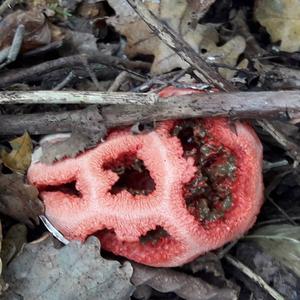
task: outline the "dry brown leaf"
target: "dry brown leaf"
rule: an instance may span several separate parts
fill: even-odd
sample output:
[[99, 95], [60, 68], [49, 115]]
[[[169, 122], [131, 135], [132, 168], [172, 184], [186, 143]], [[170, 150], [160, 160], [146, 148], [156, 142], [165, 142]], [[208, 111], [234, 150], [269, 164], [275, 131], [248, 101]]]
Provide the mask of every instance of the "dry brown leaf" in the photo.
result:
[[51, 39], [51, 32], [45, 17], [43, 13], [36, 9], [32, 9], [34, 10], [26, 11], [18, 10], [8, 15], [1, 21], [0, 26], [0, 49], [2, 49], [10, 46], [14, 36], [15, 31], [18, 26], [22, 24], [25, 26], [25, 32], [23, 41], [22, 46], [22, 52], [27, 51], [50, 43]]
[[263, 27], [264, 26], [270, 35], [273, 43], [280, 42], [280, 49], [283, 51], [292, 52], [300, 50], [300, 7], [299, 0], [257, 0], [255, 8], [255, 17]]
[[24, 183], [23, 176], [13, 173], [15, 174], [0, 174], [0, 212], [13, 218], [23, 223], [27, 224], [31, 226], [33, 221], [38, 223], [38, 216], [44, 213], [44, 207], [42, 203], [38, 198], [38, 190], [33, 186]]
[[[195, 1], [181, 0], [173, 0], [149, 1], [143, 3], [162, 21], [166, 23], [184, 39], [193, 49], [199, 53], [205, 54], [204, 56], [209, 62], [227, 64], [231, 66], [235, 66], [238, 58], [245, 48], [245, 41], [241, 36], [236, 37], [222, 46], [218, 47], [217, 44], [219, 40], [217, 31], [212, 25], [208, 24], [204, 25], [195, 23], [195, 15], [199, 18], [214, 1], [207, 1], [203, 11], [195, 5]], [[159, 74], [167, 72], [179, 67], [185, 68], [189, 65], [184, 61], [158, 38], [152, 32], [149, 28], [133, 10], [127, 3], [126, 0], [108, 0], [109, 3], [116, 12], [116, 16], [109, 18], [107, 22], [128, 39], [125, 51], [129, 57], [133, 57], [139, 54], [150, 55], [154, 55], [154, 61], [151, 70], [152, 73]]]
[[30, 166], [31, 160], [31, 156], [33, 148], [31, 139], [28, 133], [26, 131], [22, 136], [12, 140], [9, 142], [12, 147], [12, 149], [9, 153], [5, 150], [2, 150], [0, 154], [3, 164], [11, 170], [15, 172], [24, 173], [25, 173], [29, 166]]

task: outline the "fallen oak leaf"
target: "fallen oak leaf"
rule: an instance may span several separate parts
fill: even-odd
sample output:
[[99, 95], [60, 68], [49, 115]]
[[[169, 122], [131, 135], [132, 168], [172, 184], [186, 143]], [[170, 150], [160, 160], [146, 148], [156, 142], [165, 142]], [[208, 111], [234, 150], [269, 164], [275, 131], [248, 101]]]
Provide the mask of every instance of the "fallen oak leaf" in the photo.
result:
[[7, 269], [4, 273], [4, 278], [9, 282], [10, 288], [2, 299], [11, 299], [17, 295], [21, 295], [23, 299], [50, 300], [55, 299], [59, 300], [68, 299], [85, 299], [112, 300], [116, 299], [121, 300], [129, 299], [134, 290], [134, 286], [129, 282], [132, 274], [132, 267], [128, 262], [121, 265], [120, 262], [107, 260], [101, 257], [100, 252], [100, 241], [95, 237], [90, 237], [83, 245], [78, 241], [72, 241], [67, 245], [60, 249], [55, 249], [50, 238], [35, 244], [28, 244], [24, 247], [23, 252], [10, 263]]
[[[147, 1], [144, 3], [148, 9], [152, 11], [160, 20], [166, 23], [184, 40], [197, 52], [202, 54], [209, 62], [235, 66], [240, 55], [245, 49], [245, 41], [243, 37], [237, 36], [223, 45], [218, 47], [219, 37], [218, 32], [212, 24], [195, 24], [195, 15], [198, 18], [206, 12], [209, 7], [214, 1], [206, 1], [206, 4], [199, 4], [200, 8], [195, 5], [194, 1], [170, 0], [162, 0], [160, 1]], [[125, 50], [126, 54], [130, 57], [134, 57], [139, 54], [155, 56], [151, 69], [152, 74], [160, 74], [165, 73], [177, 68], [187, 68], [189, 65], [184, 61], [172, 50], [157, 37], [141, 19], [128, 4], [125, 0], [108, 0], [109, 5], [116, 11], [116, 16], [108, 18], [107, 23], [112, 26], [123, 35], [127, 38], [127, 44]], [[223, 73], [228, 74], [227, 79], [231, 79], [232, 72], [226, 72], [222, 69]]]
[[38, 223], [38, 216], [44, 213], [44, 207], [42, 203], [38, 197], [38, 191], [35, 187], [31, 185], [25, 184], [23, 180], [23, 176], [13, 173], [15, 174], [0, 174], [0, 212], [30, 226], [33, 226], [33, 221]]
[[26, 131], [22, 136], [12, 140], [9, 142], [12, 148], [12, 149], [9, 153], [5, 150], [3, 149], [0, 154], [3, 163], [6, 167], [15, 172], [24, 173], [25, 173], [31, 163], [31, 156], [33, 148], [31, 139], [28, 133]]
[[23, 41], [22, 46], [22, 53], [27, 51], [50, 43], [51, 39], [51, 32], [49, 26], [45, 17], [43, 13], [37, 9], [33, 9], [28, 11], [18, 10], [6, 16], [0, 23], [0, 50], [10, 46], [13, 39], [16, 28], [22, 23], [25, 27], [25, 32]]

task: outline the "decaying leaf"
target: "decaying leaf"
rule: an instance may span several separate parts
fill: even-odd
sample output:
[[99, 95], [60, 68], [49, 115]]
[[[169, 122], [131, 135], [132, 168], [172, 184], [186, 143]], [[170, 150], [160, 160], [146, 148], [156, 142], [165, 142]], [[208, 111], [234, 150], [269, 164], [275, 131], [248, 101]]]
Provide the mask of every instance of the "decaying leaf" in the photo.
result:
[[265, 226], [256, 230], [253, 234], [248, 237], [255, 241], [265, 251], [279, 262], [284, 265], [288, 268], [292, 270], [300, 277], [300, 226], [295, 226], [286, 224], [284, 225], [271, 225]]
[[105, 17], [107, 14], [105, 10], [105, 7], [104, 2], [100, 1], [92, 2], [88, 1], [84, 1], [79, 5], [78, 10], [79, 15], [85, 18], [92, 19], [98, 17]]
[[76, 51], [77, 53], [81, 53], [88, 54], [92, 55], [98, 52], [97, 42], [97, 38], [92, 34], [78, 31], [70, 31], [70, 30], [66, 32], [66, 34], [65, 43], [68, 48], [72, 49], [72, 51]]
[[134, 290], [133, 286], [130, 282], [130, 278], [132, 274], [132, 266], [128, 263], [120, 264], [119, 262], [107, 260], [100, 256], [100, 244], [98, 238], [91, 237], [83, 244], [77, 241], [70, 242], [68, 245], [60, 249], [54, 249], [50, 237], [45, 241], [39, 243], [26, 245], [22, 253], [11, 262], [4, 273], [4, 277], [9, 284], [10, 288], [4, 295], [3, 299], [11, 299], [15, 295], [21, 295], [22, 299], [51, 300], [83, 299], [116, 300], [129, 299]]
[[[152, 1], [148, 0], [143, 3], [162, 21], [166, 23], [184, 39], [196, 51], [204, 56], [209, 62], [227, 64], [225, 65], [235, 66], [238, 58], [245, 48], [245, 40], [240, 35], [221, 46], [216, 46], [219, 41], [217, 30], [212, 25], [208, 24], [204, 25], [195, 23], [195, 14], [197, 17], [197, 21], [213, 1], [207, 1], [206, 6], [200, 11], [194, 1], [180, 0], [170, 0]], [[116, 12], [116, 16], [109, 18], [107, 22], [123, 35], [127, 38], [126, 53], [129, 57], [133, 57], [139, 54], [150, 55], [154, 55], [154, 61], [152, 65], [151, 72], [155, 74], [165, 73], [179, 67], [185, 68], [189, 65], [185, 62], [158, 38], [132, 9], [125, 0], [108, 0], [109, 3]]]
[[31, 160], [31, 156], [33, 148], [31, 139], [28, 133], [26, 131], [22, 136], [14, 139], [9, 142], [12, 148], [12, 150], [8, 153], [7, 151], [3, 150], [1, 152], [1, 158], [4, 165], [14, 172], [25, 173], [29, 166], [30, 166]]
[[204, 300], [212, 299], [216, 300], [220, 299], [224, 300], [228, 299], [233, 300], [238, 298], [238, 291], [232, 288], [225, 287], [221, 288], [211, 285], [199, 278], [188, 275], [171, 269], [163, 268], [154, 268], [148, 267], [134, 263], [132, 263], [134, 271], [131, 281], [137, 287], [144, 285], [149, 286], [157, 291], [165, 293], [170, 292], [176, 293], [180, 297], [187, 300], [195, 300], [199, 299]]
[[[4, 281], [2, 277], [2, 260], [0, 257], [0, 297], [4, 291], [8, 288], [8, 286]], [[0, 251], [2, 251], [2, 226], [0, 221]]]
[[68, 9], [61, 5], [61, 1], [59, 0], [27, 0], [26, 2], [26, 6], [28, 10], [37, 9], [44, 13], [47, 17], [54, 17], [54, 16], [59, 18], [64, 19], [71, 15], [68, 11]]
[[28, 231], [26, 226], [22, 224], [15, 224], [9, 229], [4, 238], [2, 241], [1, 257], [3, 266], [3, 268], [6, 268], [7, 264], [21, 251], [22, 247], [26, 244], [27, 240], [27, 231]]
[[200, 271], [209, 273], [213, 275], [215, 277], [221, 277], [225, 279], [225, 276], [223, 268], [220, 260], [217, 255], [212, 252], [208, 252], [208, 253], [204, 255], [199, 257], [191, 262], [184, 266], [194, 274]]
[[280, 50], [288, 52], [300, 51], [300, 6], [298, 0], [257, 0], [255, 10], [255, 17], [263, 27], [264, 26], [270, 35], [273, 43], [280, 42]]
[[45, 143], [42, 147], [42, 155], [40, 160], [44, 163], [49, 164], [67, 157], [74, 157], [85, 150], [89, 148], [90, 140], [88, 136], [77, 132], [73, 132], [71, 136], [64, 140], [60, 141], [56, 143]]
[[32, 9], [34, 10], [26, 11], [18, 10], [6, 16], [0, 23], [0, 49], [2, 49], [10, 46], [13, 39], [16, 28], [22, 23], [25, 27], [25, 32], [23, 41], [22, 46], [22, 52], [27, 51], [34, 48], [48, 44], [51, 40], [51, 31], [45, 17], [42, 12], [36, 9]]
[[[255, 241], [255, 244], [251, 238], [242, 242], [237, 245], [236, 253], [237, 259], [241, 261], [245, 265], [250, 268], [253, 272], [259, 276], [284, 298], [281, 299], [292, 300], [298, 300], [300, 297], [300, 277], [290, 269], [285, 267], [283, 264], [269, 253], [274, 249], [268, 248], [268, 249], [260, 247]], [[235, 278], [244, 283], [247, 288], [251, 291], [256, 299], [271, 299], [270, 295], [262, 288], [247, 276], [235, 269], [233, 274]], [[299, 258], [295, 257], [294, 260], [299, 262]], [[259, 239], [253, 238], [256, 242]]]
[[90, 106], [83, 111], [80, 115], [80, 122], [76, 121], [75, 124], [80, 124], [80, 126], [74, 128], [70, 136], [66, 136], [61, 139], [54, 136], [54, 139], [51, 138], [41, 143], [42, 149], [42, 156], [36, 159], [48, 164], [60, 159], [68, 157], [74, 157], [81, 152], [85, 150], [93, 147], [98, 144], [101, 140], [106, 134], [106, 128], [103, 122], [103, 119], [97, 108]]
[[24, 183], [23, 176], [13, 173], [15, 174], [0, 174], [0, 212], [13, 218], [25, 224], [32, 225], [32, 221], [38, 222], [38, 216], [44, 213], [44, 209], [43, 204], [38, 198], [38, 190], [33, 186]]

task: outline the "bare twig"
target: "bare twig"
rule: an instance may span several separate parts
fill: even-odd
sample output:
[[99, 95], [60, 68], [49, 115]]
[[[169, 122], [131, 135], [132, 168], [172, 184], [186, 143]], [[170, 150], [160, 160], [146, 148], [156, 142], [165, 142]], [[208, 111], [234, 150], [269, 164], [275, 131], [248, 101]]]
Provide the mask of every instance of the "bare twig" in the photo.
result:
[[157, 76], [150, 78], [141, 85], [133, 89], [133, 91], [138, 92], [145, 92], [150, 90], [153, 85], [158, 84], [163, 84], [171, 82], [174, 80], [174, 76], [176, 76], [180, 73], [181, 75], [181, 70], [179, 71], [172, 71], [168, 73]]
[[111, 86], [109, 87], [108, 92], [114, 92], [118, 91], [118, 90], [123, 82], [128, 78], [128, 73], [125, 71], [124, 71], [120, 73], [115, 79]]
[[271, 202], [273, 206], [275, 206], [278, 211], [285, 217], [287, 221], [291, 223], [292, 225], [296, 226], [297, 224], [285, 211], [282, 207], [275, 202], [271, 196], [267, 196], [266, 198]]
[[47, 104], [96, 104], [100, 105], [115, 104], [133, 104], [137, 105], [152, 104], [158, 101], [159, 98], [157, 94], [151, 93], [144, 94], [140, 93], [112, 93], [108, 92], [76, 91], [16, 91], [9, 91], [5, 92], [0, 92], [0, 104]]
[[121, 69], [127, 68], [128, 69], [133, 69], [137, 68], [144, 69], [149, 69], [150, 65], [149, 63], [134, 61], [130, 61], [126, 59], [121, 59], [116, 57], [105, 55], [100, 54], [92, 56], [87, 56], [83, 54], [60, 58], [55, 60], [45, 62], [26, 69], [18, 70], [12, 70], [0, 76], [0, 88], [6, 87], [14, 83], [27, 81], [31, 79], [32, 77], [37, 76], [65, 67], [70, 67], [82, 64], [82, 58], [86, 56], [89, 63], [97, 62], [97, 63]]
[[62, 81], [53, 88], [53, 91], [58, 91], [65, 87], [74, 77], [74, 74], [72, 70], [63, 80], [64, 81]]
[[8, 8], [12, 8], [15, 4], [18, 1], [16, 0], [6, 0], [1, 4], [0, 9], [0, 15], [1, 17]]
[[218, 258], [221, 259], [228, 253], [229, 253], [232, 248], [240, 241], [238, 240], [238, 239], [231, 242], [219, 250], [217, 252], [217, 254], [216, 252]]
[[140, 16], [153, 32], [167, 45], [175, 52], [184, 60], [188, 63], [202, 75], [203, 79], [225, 91], [231, 91], [235, 88], [227, 81], [216, 71], [208, 65], [206, 61], [200, 57], [198, 53], [191, 48], [187, 42], [186, 42], [180, 37], [166, 24], [161, 22], [152, 12], [147, 9], [143, 3], [139, 0], [126, 0], [132, 7]]
[[18, 26], [15, 32], [14, 37], [6, 57], [5, 61], [0, 65], [0, 69], [9, 64], [15, 61], [20, 51], [22, 44], [25, 31], [25, 27], [22, 24]]
[[[90, 77], [88, 72], [85, 67], [81, 63], [81, 65], [68, 66], [52, 71], [48, 73], [44, 73], [38, 76], [35, 76], [30, 79], [30, 82], [37, 83], [41, 82], [41, 89], [53, 89], [53, 87], [60, 83], [72, 72], [74, 76], [74, 79], [78, 80], [73, 80], [66, 84], [66, 86], [71, 87], [79, 81], [87, 79]], [[112, 80], [119, 74], [119, 70], [115, 68], [97, 63], [90, 63], [90, 67], [96, 76], [99, 81], [108, 80]]]
[[269, 121], [263, 120], [257, 120], [258, 124], [266, 131], [281, 145], [283, 149], [285, 149], [288, 155], [297, 162], [299, 163], [300, 161], [300, 146], [294, 142], [292, 141], [283, 133], [281, 131], [276, 125]]
[[[118, 91], [122, 84], [126, 82], [126, 80], [130, 78], [140, 82], [145, 82], [146, 80], [143, 76], [139, 76], [136, 74], [130, 73], [126, 71], [121, 71], [123, 72], [119, 73], [117, 77], [116, 77], [111, 85], [108, 90], [110, 92], [114, 92]], [[153, 90], [152, 92], [154, 92]]]
[[28, 51], [25, 53], [23, 55], [24, 58], [34, 57], [38, 56], [45, 55], [50, 52], [58, 49], [63, 46], [63, 41], [59, 41], [61, 40], [57, 41], [51, 42], [43, 46], [38, 47]]
[[263, 163], [263, 172], [266, 173], [273, 169], [286, 166], [290, 164], [289, 163], [286, 159], [283, 159], [278, 161], [272, 162], [264, 160]]
[[275, 290], [261, 277], [255, 273], [249, 268], [238, 260], [233, 257], [232, 256], [227, 254], [226, 256], [225, 254], [225, 259], [232, 265], [238, 269], [249, 278], [264, 289], [267, 293], [275, 299], [278, 300], [284, 300], [284, 297], [281, 295]]
[[[255, 227], [260, 227], [266, 225], [274, 224], [279, 223], [286, 223], [286, 218], [275, 218], [277, 219], [273, 219], [259, 222], [255, 224]], [[299, 222], [300, 220], [300, 216], [296, 216], [294, 217], [289, 217], [294, 221], [295, 221]]]
[[296, 69], [289, 67], [285, 67], [280, 64], [273, 63], [271, 64], [265, 64], [258, 62], [255, 65], [255, 67], [259, 73], [260, 81], [265, 89], [278, 90], [282, 89], [286, 90], [299, 89], [300, 87], [300, 70], [295, 68]]
[[276, 207], [276, 208], [285, 218], [285, 219], [293, 225], [297, 225], [297, 224], [281, 207], [275, 202], [271, 196], [272, 191], [277, 187], [284, 177], [293, 172], [293, 170], [294, 169], [290, 168], [289, 169], [276, 175], [271, 182], [267, 187], [265, 191], [265, 195], [266, 199], [268, 199], [272, 205]]
[[1, 63], [6, 60], [7, 57], [10, 50], [10, 46], [6, 47], [4, 49], [0, 50], [0, 63]]
[[81, 56], [81, 59], [83, 64], [87, 71], [95, 86], [98, 91], [101, 91], [101, 87], [99, 82], [95, 74], [91, 68], [90, 67], [86, 56]]

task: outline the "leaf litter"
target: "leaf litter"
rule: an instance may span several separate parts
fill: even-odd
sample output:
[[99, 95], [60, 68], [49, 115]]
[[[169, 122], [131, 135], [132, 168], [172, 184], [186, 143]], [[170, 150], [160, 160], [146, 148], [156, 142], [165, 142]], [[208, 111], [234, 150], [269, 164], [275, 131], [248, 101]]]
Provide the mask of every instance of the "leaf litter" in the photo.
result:
[[[195, 8], [188, 1], [172, 0], [162, 0], [160, 1], [146, 1], [145, 4], [151, 11], [175, 31], [197, 52], [207, 60], [216, 64], [224, 64], [235, 67], [239, 56], [245, 49], [245, 40], [240, 36], [236, 36], [220, 47], [217, 45], [219, 41], [218, 34], [215, 26], [211, 24], [198, 24], [193, 21], [195, 14]], [[154, 60], [151, 69], [152, 74], [160, 74], [168, 72], [176, 68], [187, 68], [188, 64], [184, 61], [172, 50], [160, 40], [138, 16], [125, 0], [107, 0], [116, 12], [116, 16], [110, 17], [107, 22], [127, 38], [127, 42], [125, 52], [129, 57], [134, 57], [139, 54], [148, 55], [154, 55]], [[231, 79], [233, 71], [229, 72], [227, 70], [220, 70], [227, 79]], [[201, 10], [201, 14], [199, 15], [204, 15], [205, 10]], [[214, 1], [208, 1], [208, 6]], [[139, 28], [139, 30], [134, 29]]]
[[14, 139], [9, 142], [12, 148], [13, 149], [9, 152], [4, 149], [0, 152], [0, 156], [2, 161], [5, 166], [14, 172], [21, 173], [25, 173], [30, 165], [31, 163], [31, 156], [33, 149], [33, 147], [31, 139], [28, 133], [26, 131], [22, 136]]
[[118, 262], [104, 259], [100, 255], [100, 244], [98, 239], [94, 237], [90, 237], [82, 246], [80, 242], [72, 241], [67, 245], [60, 249], [54, 249], [52, 240], [49, 238], [44, 241], [26, 245], [23, 249], [22, 253], [11, 262], [5, 272], [4, 277], [6, 281], [10, 283], [10, 287], [3, 296], [3, 299], [16, 299], [16, 297], [22, 297], [22, 299], [50, 300], [55, 299], [94, 299], [113, 300], [117, 299], [124, 300], [128, 299], [135, 289], [130, 280], [133, 271], [129, 262], [122, 265]]
[[[77, 299], [79, 294], [82, 299], [99, 299], [99, 295], [107, 298], [116, 296], [115, 292], [119, 292], [120, 299], [128, 299], [135, 289], [134, 297], [145, 295], [144, 299], [154, 299], [155, 295], [161, 299], [180, 297], [186, 299], [208, 296], [214, 291], [219, 299], [234, 299], [240, 294], [233, 280], [259, 298], [268, 299], [269, 295], [237, 272], [232, 273], [226, 263], [221, 263], [219, 256], [204, 256], [179, 269], [155, 269], [139, 265], [107, 260], [100, 256], [99, 242], [93, 238], [83, 245], [73, 242], [59, 250], [54, 248], [50, 240], [27, 244], [25, 226], [19, 223], [13, 225], [8, 217], [31, 226], [43, 212], [43, 206], [37, 196], [37, 190], [25, 182], [23, 176], [30, 163], [32, 148], [30, 137], [25, 134], [11, 142], [12, 150], [2, 150], [0, 161], [4, 166], [0, 175], [0, 208], [4, 234], [1, 256], [6, 283], [0, 278], [0, 293], [10, 287], [6, 294], [7, 300], [21, 295], [26, 299], [51, 299], [60, 292], [62, 299]], [[206, 1], [206, 7], [201, 7], [200, 1], [162, 1], [144, 1], [148, 8], [175, 31], [226, 78], [232, 80], [234, 76], [239, 76], [236, 81], [241, 88], [247, 90], [252, 88], [250, 78], [258, 79], [258, 83], [254, 88], [268, 87], [285, 88], [281, 78], [289, 82], [288, 88], [297, 88], [299, 72], [291, 67], [299, 67], [299, 60], [295, 51], [299, 51], [298, 24], [299, 5], [297, 0], [256, 0], [254, 6], [241, 4], [242, 9], [253, 12], [255, 20], [259, 22], [261, 31], [264, 27], [270, 36], [271, 42], [260, 38], [260, 46], [270, 55], [275, 53], [268, 50], [273, 46], [279, 50], [292, 53], [291, 57], [283, 52], [276, 52], [276, 59], [265, 58], [261, 60], [248, 54], [247, 46], [256, 40], [251, 36], [244, 36], [227, 25], [235, 11], [236, 7], [226, 0]], [[57, 40], [65, 40], [65, 31], [79, 53], [95, 53], [98, 48], [113, 49], [110, 54], [124, 55], [123, 47], [128, 58], [150, 55], [154, 57], [150, 75], [159, 75], [178, 68], [186, 69], [188, 65], [158, 39], [140, 19], [124, 0], [107, 0], [114, 13], [109, 10], [105, 1], [50, 1], [29, 1], [26, 10], [9, 11], [0, 24], [0, 47], [3, 51], [10, 46], [15, 30], [21, 22], [25, 24], [25, 33], [21, 53], [26, 54], [29, 50], [40, 51], [40, 46], [47, 46]], [[279, 226], [272, 225], [259, 228], [237, 244], [231, 252], [288, 299], [299, 299], [299, 226], [286, 225], [284, 217]], [[44, 148], [43, 160], [50, 163], [63, 157], [74, 156], [100, 141], [104, 134], [97, 126], [88, 131], [89, 122], [83, 125], [83, 135], [78, 136], [79, 128], [73, 130], [72, 139], [58, 147]], [[275, 193], [281, 204], [292, 218], [298, 218], [300, 210], [297, 205], [299, 183], [281, 181]], [[276, 143], [263, 133], [266, 160], [275, 161], [283, 156]], [[113, 43], [109, 46], [102, 40], [99, 44], [99, 37], [112, 32], [104, 26], [104, 20], [116, 31], [124, 36], [127, 41], [121, 40], [119, 44]], [[83, 37], [80, 26], [71, 27], [71, 18], [81, 24], [90, 24]], [[92, 87], [91, 81], [77, 78], [77, 82], [67, 87], [79, 88], [78, 80], [82, 80], [81, 87]], [[252, 64], [272, 69], [272, 74], [268, 71], [264, 74], [252, 69]], [[22, 85], [22, 89], [35, 89], [40, 83], [36, 80]], [[292, 130], [290, 137], [299, 140], [299, 127], [291, 124]], [[134, 90], [139, 83], [128, 79], [125, 91]], [[268, 221], [278, 217], [267, 203]], [[266, 176], [267, 182], [271, 181], [273, 174], [283, 169], [272, 169]], [[218, 14], [208, 21], [200, 19], [210, 14]], [[110, 283], [102, 288], [97, 284], [106, 279]], [[250, 31], [258, 38], [261, 32], [257, 32], [252, 27]], [[72, 54], [62, 47], [60, 54]], [[213, 285], [221, 279], [223, 286]], [[7, 175], [6, 168], [14, 172]], [[155, 89], [162, 84], [154, 83]], [[102, 291], [96, 297], [95, 291]], [[76, 284], [78, 278], [84, 280]], [[66, 68], [62, 74], [71, 70]], [[246, 20], [251, 27], [252, 21]], [[230, 17], [224, 11], [231, 12]], [[216, 280], [211, 280], [211, 274]], [[264, 211], [261, 218], [265, 218]], [[115, 289], [108, 288], [112, 285]]]
[[39, 200], [38, 195], [38, 190], [34, 186], [24, 183], [24, 179], [22, 175], [20, 175], [13, 173], [15, 174], [0, 174], [0, 212], [5, 215], [12, 217], [14, 219], [31, 226], [35, 223], [39, 223], [38, 216], [44, 213], [44, 207], [43, 203]]

